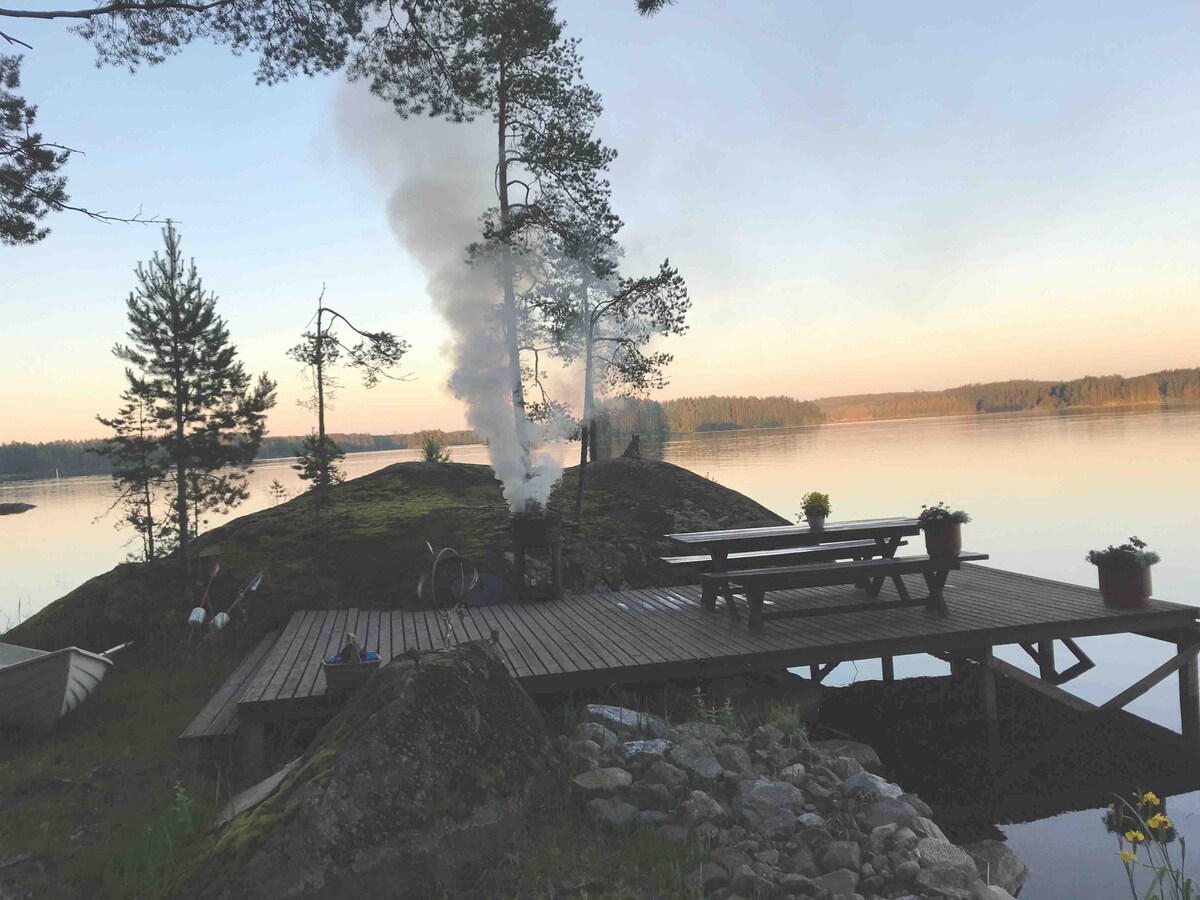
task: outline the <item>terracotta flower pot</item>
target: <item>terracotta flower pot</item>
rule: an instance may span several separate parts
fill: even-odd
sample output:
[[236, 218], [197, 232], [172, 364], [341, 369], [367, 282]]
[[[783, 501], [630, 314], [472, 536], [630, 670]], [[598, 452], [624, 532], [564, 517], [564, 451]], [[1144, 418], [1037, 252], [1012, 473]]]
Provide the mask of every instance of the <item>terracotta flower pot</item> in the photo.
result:
[[954, 521], [948, 521], [943, 523], [925, 527], [924, 532], [927, 554], [932, 557], [957, 557], [962, 550], [961, 523]]
[[1099, 588], [1106, 605], [1121, 608], [1137, 608], [1145, 605], [1152, 593], [1152, 582], [1150, 567], [1115, 568], [1098, 566]]

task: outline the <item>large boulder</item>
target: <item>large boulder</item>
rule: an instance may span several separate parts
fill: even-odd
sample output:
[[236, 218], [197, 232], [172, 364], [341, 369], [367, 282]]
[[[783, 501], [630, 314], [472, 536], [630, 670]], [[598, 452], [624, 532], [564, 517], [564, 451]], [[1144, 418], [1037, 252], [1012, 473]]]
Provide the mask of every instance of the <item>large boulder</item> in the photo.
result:
[[975, 861], [979, 876], [990, 885], [999, 886], [1013, 896], [1018, 895], [1029, 874], [1029, 869], [1005, 843], [991, 838], [961, 846]]
[[327, 898], [352, 885], [355, 895], [424, 899], [452, 886], [460, 869], [489, 855], [521, 821], [549, 744], [540, 711], [512, 678], [491, 645], [477, 643], [458, 646], [454, 651], [393, 660], [323, 729], [274, 795], [253, 811], [237, 818], [198, 861], [178, 895], [207, 900], [254, 900], [258, 898]]

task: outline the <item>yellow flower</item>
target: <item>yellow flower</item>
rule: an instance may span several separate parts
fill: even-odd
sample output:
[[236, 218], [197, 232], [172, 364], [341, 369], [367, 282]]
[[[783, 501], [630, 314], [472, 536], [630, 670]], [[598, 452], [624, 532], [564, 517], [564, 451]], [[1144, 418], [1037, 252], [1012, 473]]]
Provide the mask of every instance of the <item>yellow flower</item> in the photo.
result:
[[1142, 802], [1149, 805], [1156, 806], [1160, 804], [1160, 799], [1153, 792], [1145, 792], [1142, 797]]
[[1131, 851], [1127, 850], [1122, 850], [1117, 854], [1124, 862], [1129, 863], [1136, 862], [1136, 850]]
[[1130, 830], [1125, 833], [1125, 839], [1132, 844], [1140, 843], [1145, 841], [1145, 836], [1140, 830]]
[[1160, 813], [1157, 813], [1146, 822], [1147, 826], [1152, 829], [1158, 829], [1172, 826], [1171, 820], [1166, 816]]

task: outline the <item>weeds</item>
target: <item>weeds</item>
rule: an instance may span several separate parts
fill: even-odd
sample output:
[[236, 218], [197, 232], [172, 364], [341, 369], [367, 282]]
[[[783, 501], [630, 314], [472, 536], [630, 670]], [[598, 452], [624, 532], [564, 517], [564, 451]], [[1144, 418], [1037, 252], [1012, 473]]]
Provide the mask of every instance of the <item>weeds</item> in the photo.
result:
[[730, 700], [726, 699], [723, 705], [719, 706], [710, 705], [706, 697], [699, 686], [695, 687], [693, 701], [698, 719], [703, 722], [732, 730], [738, 728], [738, 720], [736, 712]]
[[162, 885], [176, 858], [176, 849], [181, 840], [199, 828], [203, 819], [195, 803], [182, 784], [175, 782], [172, 801], [155, 823], [147, 828], [125, 857], [117, 863], [128, 883], [148, 887]]

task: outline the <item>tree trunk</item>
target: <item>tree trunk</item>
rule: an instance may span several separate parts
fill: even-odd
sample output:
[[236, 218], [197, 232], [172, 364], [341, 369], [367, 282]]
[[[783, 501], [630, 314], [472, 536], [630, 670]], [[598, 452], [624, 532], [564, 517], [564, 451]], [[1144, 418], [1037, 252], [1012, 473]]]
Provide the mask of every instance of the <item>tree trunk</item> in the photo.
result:
[[[585, 273], [583, 284], [583, 291], [581, 303], [585, 345], [585, 367], [583, 409], [581, 436], [580, 468], [578, 478], [574, 516], [576, 522], [581, 522], [582, 505], [589, 451], [589, 440], [594, 440], [594, 394], [593, 371], [593, 331], [588, 300], [589, 281]], [[596, 458], [593, 450], [592, 459]]]
[[320, 518], [320, 511], [324, 504], [326, 488], [329, 482], [329, 461], [325, 456], [325, 420], [323, 372], [324, 342], [325, 338], [322, 328], [322, 319], [323, 307], [319, 307], [317, 316], [316, 373], [317, 408], [318, 416], [318, 436], [317, 453], [318, 469], [316, 485], [316, 502], [318, 522]]
[[498, 143], [498, 185], [501, 231], [503, 236], [501, 281], [504, 295], [502, 318], [508, 361], [515, 434], [526, 479], [531, 477], [532, 464], [519, 352], [519, 321], [514, 286], [515, 274], [508, 239], [508, 228], [510, 221], [510, 208], [508, 194], [508, 181], [506, 135], [507, 130], [506, 69], [502, 61], [499, 72], [497, 127]]

